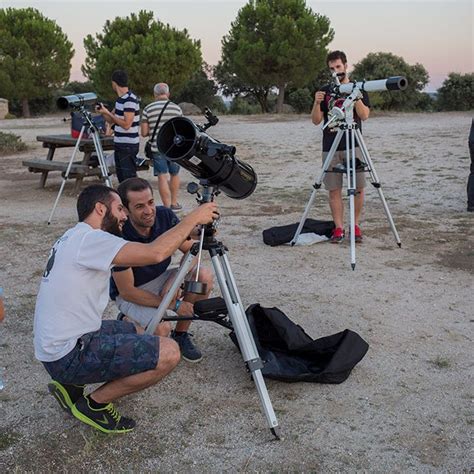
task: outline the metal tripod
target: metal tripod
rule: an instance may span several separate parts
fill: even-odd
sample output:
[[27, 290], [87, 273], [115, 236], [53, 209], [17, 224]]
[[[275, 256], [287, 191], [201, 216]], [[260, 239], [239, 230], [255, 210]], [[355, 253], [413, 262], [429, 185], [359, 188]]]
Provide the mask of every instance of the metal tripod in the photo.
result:
[[376, 188], [392, 231], [398, 246], [401, 247], [401, 241], [382, 190], [374, 165], [357, 124], [353, 119], [353, 111], [354, 101], [359, 98], [359, 91], [356, 87], [354, 92], [347, 98], [341, 108], [335, 107], [332, 109], [333, 117], [330, 121], [326, 123], [325, 128], [334, 120], [338, 119], [342, 121], [338, 126], [339, 129], [329, 152], [323, 164], [321, 173], [313, 185], [314, 189], [306, 206], [300, 222], [295, 234], [291, 242], [292, 246], [296, 244], [316, 195], [317, 191], [321, 186], [323, 180], [333, 159], [343, 135], [345, 136], [346, 148], [346, 160], [345, 167], [341, 170], [336, 169], [335, 172], [343, 172], [347, 174], [347, 193], [349, 197], [350, 227], [350, 242], [351, 266], [354, 271], [356, 263], [355, 242], [355, 206], [354, 202], [356, 191], [356, 171], [357, 173], [355, 150], [357, 144], [361, 151], [362, 157], [361, 161], [362, 167], [361, 171], [368, 172], [370, 176], [372, 185]]
[[[195, 257], [203, 250], [209, 251], [214, 270], [227, 310], [234, 331], [237, 338], [241, 353], [245, 363], [253, 378], [260, 399], [262, 410], [266, 418], [269, 427], [276, 438], [280, 440], [280, 431], [278, 423], [261, 371], [263, 364], [255, 344], [245, 313], [227, 255], [227, 250], [223, 243], [217, 241], [214, 237], [214, 230], [212, 226], [204, 226], [201, 230], [201, 238], [199, 243], [195, 243], [183, 260], [171, 287], [164, 297], [154, 317], [146, 329], [146, 334], [153, 334], [177, 292], [191, 268]], [[213, 201], [214, 195], [218, 192], [216, 187], [204, 185], [203, 192], [200, 203]], [[194, 317], [189, 319], [200, 320]], [[178, 321], [185, 318], [177, 318]]]
[[58, 203], [64, 189], [65, 184], [69, 177], [71, 169], [83, 135], [86, 130], [90, 137], [91, 135], [98, 158], [98, 164], [101, 174], [102, 179], [104, 180], [108, 187], [112, 187], [112, 183], [110, 178], [110, 174], [106, 163], [104, 154], [100, 139], [99, 131], [97, 126], [93, 121], [91, 113], [82, 106], [76, 110], [82, 115], [83, 123], [81, 130], [74, 149], [63, 177], [63, 179], [57, 196], [47, 223], [50, 225]]

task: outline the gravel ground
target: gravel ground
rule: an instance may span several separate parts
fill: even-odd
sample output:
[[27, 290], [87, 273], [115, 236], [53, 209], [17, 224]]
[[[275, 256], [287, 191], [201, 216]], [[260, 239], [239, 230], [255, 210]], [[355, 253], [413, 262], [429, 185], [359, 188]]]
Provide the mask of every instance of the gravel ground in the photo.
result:
[[[223, 142], [237, 146], [238, 156], [256, 168], [260, 182], [253, 196], [241, 201], [218, 197], [223, 216], [218, 235], [226, 243], [232, 268], [244, 305], [277, 306], [316, 339], [350, 327], [370, 343], [370, 350], [343, 385], [266, 382], [285, 439], [275, 442], [261, 413], [255, 387], [245, 371], [241, 358], [224, 329], [211, 323], [194, 324], [193, 331], [206, 357], [196, 365], [182, 362], [170, 376], [153, 388], [121, 400], [118, 409], [138, 420], [135, 432], [121, 436], [104, 436], [63, 413], [47, 391], [48, 375], [33, 355], [32, 326], [36, 293], [51, 243], [76, 221], [74, 183], [68, 183], [51, 226], [45, 225], [61, 182], [59, 173], [52, 173], [45, 189], [38, 189], [39, 176], [21, 166], [22, 160], [47, 155], [35, 138], [39, 134], [68, 133], [59, 116], [1, 122], [1, 129], [18, 134], [29, 146], [28, 152], [0, 157], [0, 285], [5, 288], [7, 317], [0, 329], [0, 366], [5, 367], [5, 389], [0, 392], [0, 465], [9, 472], [138, 472], [355, 472], [469, 472], [474, 468], [471, 439], [473, 422], [472, 347], [474, 249], [472, 231], [474, 216], [466, 213], [465, 187], [469, 166], [467, 140], [471, 117], [469, 113], [375, 115], [364, 126], [364, 135], [403, 244], [400, 250], [393, 238], [376, 191], [369, 186], [363, 220], [364, 244], [357, 247], [357, 267], [351, 271], [348, 243], [338, 246], [322, 243], [307, 247], [265, 247], [260, 231], [272, 226], [297, 222], [310, 195], [315, 177], [320, 173], [321, 131], [310, 123], [309, 116], [225, 117], [209, 132]], [[310, 215], [314, 218], [329, 218], [326, 192], [320, 191]], [[186, 211], [194, 207], [193, 198], [184, 191], [191, 175], [182, 171], [182, 200]], [[56, 159], [69, 157], [71, 150], [58, 150]], [[104, 318], [116, 316], [114, 305], [109, 305]], [[151, 179], [157, 184], [149, 171], [140, 175]]]

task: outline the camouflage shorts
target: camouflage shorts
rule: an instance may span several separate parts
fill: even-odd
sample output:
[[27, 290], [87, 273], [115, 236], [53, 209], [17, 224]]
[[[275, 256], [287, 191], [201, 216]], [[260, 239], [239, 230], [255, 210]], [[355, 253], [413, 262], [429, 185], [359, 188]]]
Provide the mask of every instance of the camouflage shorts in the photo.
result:
[[53, 379], [61, 383], [70, 384], [87, 384], [111, 381], [142, 372], [155, 368], [158, 362], [159, 354], [159, 337], [150, 335], [138, 335], [133, 324], [125, 321], [103, 320], [100, 330], [88, 333], [79, 338], [77, 344], [73, 350], [61, 359], [53, 362], [42, 362], [46, 369]]

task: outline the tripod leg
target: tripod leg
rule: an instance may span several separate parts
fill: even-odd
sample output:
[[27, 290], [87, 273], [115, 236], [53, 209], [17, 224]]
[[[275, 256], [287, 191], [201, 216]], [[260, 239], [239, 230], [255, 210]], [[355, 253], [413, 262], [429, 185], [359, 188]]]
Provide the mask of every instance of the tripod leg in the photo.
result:
[[219, 252], [211, 249], [211, 258], [215, 273], [236, 335], [243, 358], [247, 366], [250, 371], [258, 392], [262, 408], [270, 428], [276, 438], [280, 440], [280, 431], [278, 423], [261, 371], [263, 364], [257, 350], [235, 283], [228, 261], [225, 256], [225, 252], [222, 247]]
[[186, 275], [190, 270], [196, 253], [194, 252], [193, 247], [185, 257], [170, 288], [164, 297], [159, 306], [155, 315], [145, 330], [146, 334], [154, 334], [156, 328], [165, 314], [170, 304], [183, 281]]
[[356, 191], [355, 184], [355, 157], [354, 138], [353, 129], [346, 129], [346, 160], [347, 180], [350, 216], [350, 243], [351, 265], [353, 271], [356, 265], [355, 242], [355, 204], [354, 200]]
[[324, 177], [337, 149], [343, 133], [343, 130], [339, 130], [332, 145], [327, 157], [324, 162], [322, 170], [320, 176], [316, 180], [313, 186], [314, 189], [306, 206], [304, 212], [300, 221], [298, 227], [294, 236], [290, 243], [293, 247], [295, 245], [302, 230], [308, 214], [311, 207], [315, 199], [317, 190], [320, 189]]
[[108, 187], [112, 188], [112, 181], [111, 181], [107, 165], [105, 159], [103, 149], [101, 144], [99, 135], [97, 130], [94, 125], [94, 127], [91, 131], [92, 136], [94, 144], [98, 158], [99, 167], [101, 172], [102, 177]]
[[398, 246], [401, 247], [401, 241], [384, 195], [382, 191], [381, 185], [376, 172], [371, 158], [362, 136], [359, 130], [356, 130], [356, 138], [363, 155], [364, 159], [369, 166], [369, 173], [371, 177], [371, 181], [372, 185], [376, 188], [383, 206], [385, 213], [394, 236]]
[[58, 203], [63, 191], [66, 182], [69, 177], [70, 172], [75, 156], [77, 153], [83, 134], [85, 130], [84, 124], [82, 127], [74, 149], [70, 159], [65, 173], [58, 193], [47, 223], [49, 226], [50, 224], [56, 209]]

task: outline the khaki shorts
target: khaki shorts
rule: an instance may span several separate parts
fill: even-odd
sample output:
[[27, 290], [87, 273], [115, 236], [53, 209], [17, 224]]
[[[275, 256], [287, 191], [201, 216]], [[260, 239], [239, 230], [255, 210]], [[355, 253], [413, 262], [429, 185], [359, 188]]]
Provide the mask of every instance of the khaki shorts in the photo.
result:
[[[120, 295], [116, 297], [115, 303], [120, 311], [142, 327], [146, 328], [154, 317], [158, 310], [158, 309], [154, 307], [143, 306], [124, 300]], [[176, 268], [167, 270], [158, 277], [151, 281], [140, 286], [139, 288], [150, 292], [156, 295], [160, 295], [168, 280], [176, 276], [178, 269]]]
[[[331, 163], [330, 163], [323, 181], [326, 189], [332, 191], [330, 190], [342, 189], [342, 180], [345, 173], [337, 172], [332, 172], [333, 167], [339, 164], [346, 164], [346, 153], [345, 149], [340, 151], [336, 151]], [[366, 187], [365, 173], [364, 171], [356, 171], [356, 188], [358, 189]], [[359, 147], [355, 147], [355, 156], [360, 159], [363, 157]], [[322, 157], [323, 165], [329, 152], [322, 152]]]

